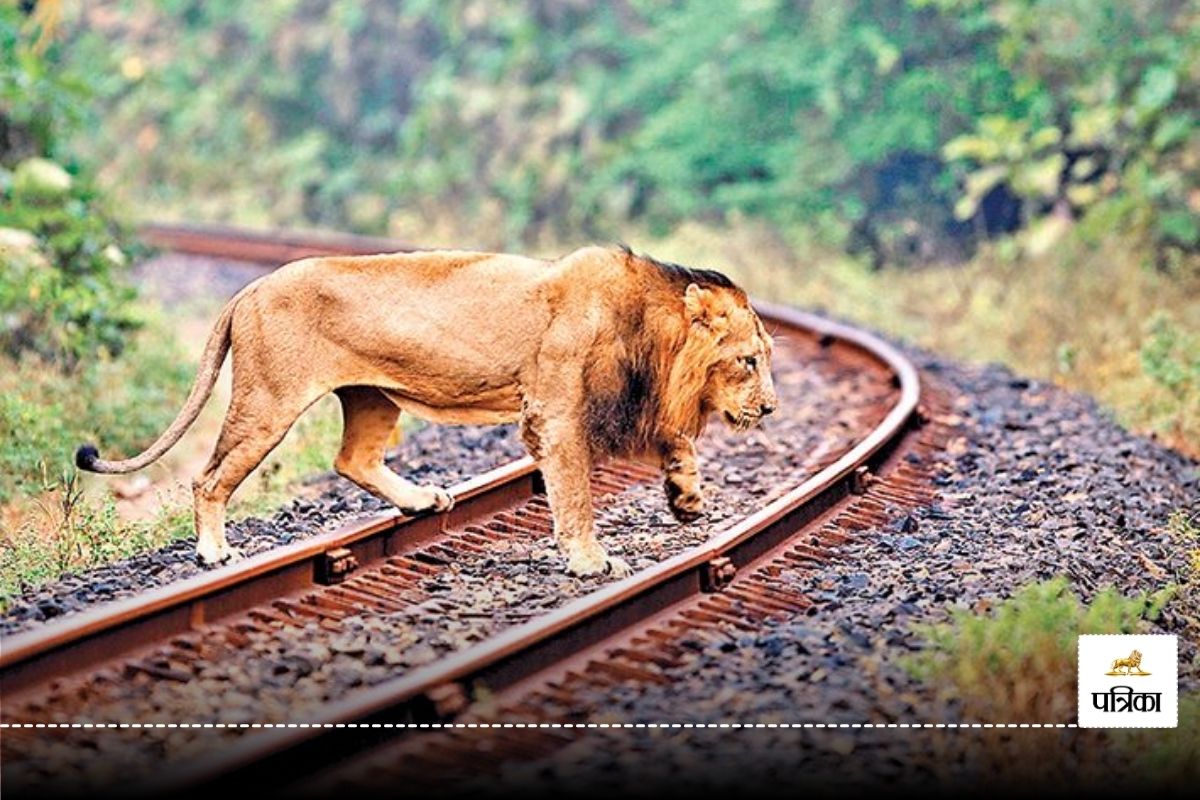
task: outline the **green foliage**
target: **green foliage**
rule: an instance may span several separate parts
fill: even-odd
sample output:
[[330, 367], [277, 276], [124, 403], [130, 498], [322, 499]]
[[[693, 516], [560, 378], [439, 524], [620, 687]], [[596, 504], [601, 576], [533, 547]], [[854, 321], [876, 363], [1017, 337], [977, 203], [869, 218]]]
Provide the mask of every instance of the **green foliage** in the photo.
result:
[[[1082, 633], [1136, 633], [1143, 621], [1157, 619], [1165, 605], [1191, 602], [1185, 595], [1169, 587], [1149, 595], [1130, 598], [1106, 588], [1085, 604], [1069, 590], [1067, 581], [1061, 578], [1026, 586], [985, 615], [956, 610], [947, 624], [923, 626], [929, 649], [906, 662], [909, 671], [955, 703], [965, 721], [989, 723], [1057, 723], [1072, 719], [1076, 714], [1077, 636]], [[939, 750], [942, 764], [970, 763], [980, 775], [994, 775], [1064, 792], [1131, 787], [1191, 785], [1197, 778], [1200, 738], [1194, 731], [1200, 708], [1200, 695], [1181, 693], [1178, 729], [1080, 730], [1068, 734], [1022, 730], [1017, 736], [1002, 730], [980, 732], [985, 746], [956, 734]]]
[[1081, 215], [1106, 204], [1105, 221], [1144, 226], [1160, 249], [1200, 250], [1200, 119], [1200, 8], [1194, 3], [1167, 3], [1148, 0], [937, 0], [936, 6], [992, 33], [996, 57], [1014, 78], [1014, 100], [986, 110], [971, 131], [946, 143], [944, 157], [967, 165], [964, 193], [955, 210], [960, 218], [972, 217], [985, 194], [1002, 183], [1021, 198], [1026, 218], [1036, 217], [1055, 205]]
[[1151, 318], [1139, 353], [1141, 366], [1145, 374], [1166, 391], [1158, 400], [1158, 404], [1168, 406], [1160, 416], [1174, 420], [1180, 430], [1189, 428], [1200, 409], [1200, 335], [1182, 328], [1167, 315], [1160, 312]]
[[[134, 290], [120, 280], [127, 258], [118, 243], [120, 234], [104, 215], [100, 199], [90, 186], [74, 180], [57, 198], [41, 193], [18, 192], [15, 180], [0, 210], [0, 235], [6, 246], [0, 252], [0, 348], [12, 358], [28, 350], [69, 370], [83, 360], [97, 357], [102, 351], [116, 356], [124, 347], [127, 335], [139, 325], [130, 305], [135, 296]], [[18, 164], [17, 176], [31, 161]]]
[[1101, 592], [1088, 604], [1081, 603], [1063, 578], [1026, 586], [985, 617], [966, 610], [954, 610], [950, 622], [922, 627], [930, 648], [909, 661], [907, 667], [920, 679], [936, 683], [962, 702], [965, 711], [981, 720], [1040, 722], [1068, 718], [1075, 708], [1074, 685], [1077, 637], [1081, 633], [1133, 633], [1142, 619], [1155, 620], [1176, 591], [1171, 587], [1147, 596], [1127, 598], [1110, 588]]
[[1200, 397], [1194, 397], [1200, 390], [1200, 337], [1181, 330], [1165, 315], [1159, 313], [1148, 324], [1149, 333], [1142, 347], [1140, 355], [1143, 368], [1148, 375], [1182, 401], [1190, 396], [1200, 402]]
[[22, 18], [12, 6], [0, 6], [0, 126], [0, 260], [0, 350], [14, 358], [29, 351], [67, 370], [104, 352], [118, 354], [137, 323], [129, 306], [135, 293], [119, 279], [126, 260], [121, 244], [123, 235], [91, 181], [77, 164], [65, 168], [51, 158], [82, 116], [78, 110], [87, 100], [86, 84], [58, 66], [54, 48], [43, 54], [28, 42]]
[[[820, 231], [832, 239], [891, 260], [961, 254], [971, 239], [1037, 219], [1056, 205], [1079, 214], [1108, 203], [1124, 224], [1150, 230], [1162, 246], [1196, 248], [1196, 86], [1200, 85], [1195, 4], [1134, 0], [867, 0], [815, 5], [766, 0], [721, 5], [698, 0], [677, 3], [519, 0], [387, 3], [344, 0], [279, 0], [253, 4], [164, 0], [136, 12], [110, 0], [89, 13], [73, 47], [74, 58], [113, 66], [103, 94], [107, 124], [90, 146], [122, 181], [138, 188], [139, 202], [203, 216], [289, 224], [304, 222], [429, 239], [429, 225], [453, 216], [459, 229], [490, 245], [579, 236], [614, 238], [634, 219], [660, 232], [688, 219], [718, 220], [749, 216]], [[1003, 192], [1021, 206], [1017, 221], [980, 203], [989, 192]]]
[[139, 451], [173, 419], [190, 385], [193, 370], [169, 336], [153, 319], [151, 328], [133, 339], [124, 357], [115, 360], [104, 357], [81, 363], [70, 373], [45, 368], [43, 361], [30, 355], [18, 361], [0, 354], [0, 504], [9, 505], [0, 519], [0, 599], [25, 587], [55, 579], [65, 572], [99, 565], [149, 549], [192, 532], [186, 509], [166, 507], [154, 521], [128, 522], [119, 518], [114, 501], [106, 494], [98, 499], [82, 495], [72, 461], [75, 448], [83, 441], [101, 441], [116, 454], [129, 454]]
[[39, 360], [27, 357], [19, 361], [0, 356], [0, 503], [39, 493], [45, 475], [59, 475], [71, 465], [75, 448], [84, 441], [102, 441], [116, 453], [135, 454], [171, 422], [189, 388], [193, 371], [169, 337], [159, 330], [134, 340], [126, 356], [116, 360], [104, 358], [82, 363], [70, 374], [46, 369]]
[[120, 185], [137, 188], [131, 199], [144, 207], [171, 208], [194, 217], [280, 224], [311, 223], [383, 232], [391, 196], [407, 165], [397, 158], [402, 128], [411, 108], [413, 87], [429, 63], [429, 47], [436, 42], [424, 22], [398, 3], [349, 0], [268, 0], [256, 3], [161, 0], [133, 8], [118, 2], [91, 4], [73, 41], [73, 62], [101, 65], [106, 78], [99, 88], [106, 124], [78, 144], [120, 178]]
[[0, 3], [0, 132], [0, 152], [8, 165], [29, 157], [41, 155], [55, 156], [65, 134], [77, 128], [83, 122], [91, 96], [91, 88], [83, 73], [63, 69], [51, 52], [48, 56], [37, 44], [37, 38], [15, 3]]
[[0, 609], [3, 609], [5, 598], [37, 585], [54, 580], [69, 572], [85, 570], [156, 548], [191, 534], [191, 515], [188, 509], [176, 506], [164, 507], [153, 520], [130, 522], [121, 520], [111, 496], [96, 501], [84, 494], [77, 472], [68, 467], [53, 478], [43, 474], [37, 500], [39, 515], [21, 527], [0, 537]]

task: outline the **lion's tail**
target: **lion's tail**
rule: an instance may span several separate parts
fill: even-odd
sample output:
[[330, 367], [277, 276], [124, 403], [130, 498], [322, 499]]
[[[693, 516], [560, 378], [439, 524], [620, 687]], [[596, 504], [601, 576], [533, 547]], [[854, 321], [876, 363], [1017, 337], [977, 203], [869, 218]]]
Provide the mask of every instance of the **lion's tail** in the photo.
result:
[[196, 377], [187, 400], [175, 419], [150, 447], [138, 455], [128, 459], [113, 461], [100, 459], [96, 445], [88, 443], [80, 446], [75, 453], [75, 463], [81, 469], [98, 473], [115, 474], [132, 472], [143, 468], [158, 459], [174, 446], [196, 419], [212, 392], [231, 342], [231, 328], [234, 309], [239, 298], [235, 297], [225, 307], [215, 324], [206, 345]]

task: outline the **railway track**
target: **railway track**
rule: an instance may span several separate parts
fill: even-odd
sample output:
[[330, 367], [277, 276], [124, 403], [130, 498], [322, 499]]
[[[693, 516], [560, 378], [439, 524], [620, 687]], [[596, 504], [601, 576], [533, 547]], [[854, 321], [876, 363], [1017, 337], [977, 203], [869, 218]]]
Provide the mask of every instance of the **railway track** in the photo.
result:
[[[684, 662], [681, 638], [753, 629], [774, 616], [805, 613], [805, 589], [776, 582], [783, 567], [828, 559], [845, 539], [933, 496], [920, 465], [946, 434], [936, 415], [937, 397], [922, 397], [917, 371], [897, 350], [867, 333], [796, 311], [763, 304], [758, 307], [768, 323], [783, 333], [791, 357], [857, 376], [863, 396], [824, 452], [815, 454], [794, 484], [774, 488], [757, 505], [712, 526], [703, 538], [620, 581], [583, 585], [572, 598], [555, 595], [533, 606], [496, 602], [493, 617], [470, 641], [420, 659], [399, 659], [390, 671], [389, 650], [367, 654], [371, 619], [395, 622], [416, 607], [433, 619], [453, 613], [453, 579], [460, 564], [472, 560], [485, 566], [491, 555], [549, 536], [551, 521], [536, 467], [525, 458], [453, 487], [457, 505], [449, 514], [409, 519], [396, 513], [378, 515], [141, 596], [101, 606], [3, 639], [0, 668], [5, 723], [139, 722], [176, 723], [190, 691], [201, 692], [215, 665], [264, 646], [283, 658], [291, 647], [342, 654], [374, 660], [384, 679], [352, 686], [304, 707], [300, 727], [260, 727], [262, 708], [246, 703], [260, 717], [240, 718], [201, 748], [180, 746], [171, 770], [154, 770], [153, 788], [177, 791], [220, 788], [282, 776], [334, 786], [355, 783], [358, 775], [394, 775], [399, 753], [412, 780], [428, 779], [474, 741], [461, 735], [376, 725], [455, 721], [570, 720], [580, 688], [664, 680]], [[312, 255], [407, 249], [382, 239], [270, 234], [179, 226], [152, 226], [143, 231], [147, 242], [178, 252], [270, 264]], [[592, 484], [601, 512], [659, 482], [655, 471], [617, 461], [596, 470]], [[488, 763], [559, 746], [570, 736], [540, 731], [494, 741]], [[39, 752], [28, 727], [5, 731], [5, 767]], [[156, 703], [109, 702], [131, 683]], [[527, 584], [550, 580], [533, 569]], [[120, 718], [95, 719], [96, 708]]]

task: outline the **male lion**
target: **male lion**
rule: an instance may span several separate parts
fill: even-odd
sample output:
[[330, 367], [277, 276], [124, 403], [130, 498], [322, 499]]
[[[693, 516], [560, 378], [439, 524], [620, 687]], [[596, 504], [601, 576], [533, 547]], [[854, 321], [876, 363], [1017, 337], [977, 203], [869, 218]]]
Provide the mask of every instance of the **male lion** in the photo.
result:
[[558, 543], [573, 573], [627, 575], [631, 568], [607, 554], [595, 538], [589, 482], [591, 464], [608, 456], [634, 457], [662, 465], [669, 506], [681, 520], [696, 516], [703, 504], [693, 441], [714, 411], [741, 430], [775, 409], [776, 397], [770, 374], [771, 339], [743, 292], [720, 273], [667, 264], [620, 249], [586, 247], [554, 262], [509, 255], [450, 251], [307, 259], [289, 264], [245, 287], [223, 310], [206, 345], [195, 384], [176, 420], [144, 453], [126, 460], [102, 461], [93, 445], [80, 447], [75, 458], [81, 468], [100, 473], [125, 473], [143, 468], [164, 454], [194, 421], [211, 392], [228, 349], [233, 351], [232, 397], [214, 453], [193, 487], [198, 556], [209, 565], [239, 556], [224, 538], [224, 513], [230, 496], [308, 407], [331, 390], [340, 398], [344, 420], [343, 442], [333, 465], [340, 474], [410, 514], [450, 509], [452, 498], [442, 488], [414, 485], [387, 469], [382, 456], [402, 410], [433, 422], [466, 424], [520, 422], [522, 439], [544, 475]]

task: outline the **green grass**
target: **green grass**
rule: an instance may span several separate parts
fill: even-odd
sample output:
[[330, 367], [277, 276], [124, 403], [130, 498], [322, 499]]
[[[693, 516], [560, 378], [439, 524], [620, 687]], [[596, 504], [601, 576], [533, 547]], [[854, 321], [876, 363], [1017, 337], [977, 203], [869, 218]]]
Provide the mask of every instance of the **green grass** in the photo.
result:
[[1103, 590], [1089, 603], [1082, 603], [1069, 589], [1068, 581], [1061, 578], [1024, 587], [1011, 598], [1001, 602], [992, 615], [982, 616], [963, 610], [953, 610], [950, 622], [918, 627], [928, 643], [928, 649], [904, 662], [913, 676], [942, 688], [945, 693], [962, 703], [969, 721], [1022, 722], [1060, 721], [1072, 717], [1075, 707], [1076, 636], [1084, 633], [1133, 633], [1143, 620], [1154, 620], [1177, 590], [1172, 586], [1153, 594], [1128, 599], [1112, 589]]
[[[918, 626], [928, 649], [900, 662], [911, 674], [960, 707], [965, 722], [1052, 723], [1070, 721], [1076, 712], [1077, 635], [1089, 633], [1135, 633], [1179, 597], [1175, 586], [1128, 598], [1109, 588], [1085, 603], [1073, 594], [1064, 578], [1028, 585], [984, 615], [956, 609], [947, 623]], [[1119, 785], [1133, 777], [1155, 786], [1159, 782], [1181, 786], [1200, 778], [1200, 738], [1195, 731], [1200, 718], [1200, 695], [1181, 696], [1178, 729], [1081, 730], [1065, 733], [1027, 730], [983, 732], [979, 738], [951, 737], [939, 741], [946, 764], [973, 760], [981, 774], [1028, 781], [1042, 788], [1097, 787]]]
[[23, 510], [18, 521], [0, 534], [0, 610], [6, 607], [9, 598], [27, 588], [57, 579], [67, 572], [75, 572], [129, 557], [190, 535], [192, 526], [191, 510], [177, 504], [163, 506], [152, 519], [132, 521], [121, 519], [111, 495], [93, 497], [84, 492], [77, 472], [67, 468], [55, 479], [43, 478], [38, 493]]
[[151, 442], [174, 418], [192, 381], [193, 368], [159, 313], [142, 308], [146, 324], [121, 359], [95, 358], [66, 371], [28, 356], [18, 361], [0, 356], [0, 601], [23, 588], [53, 580], [62, 574], [110, 562], [161, 545], [190, 529], [190, 512], [173, 503], [162, 507], [152, 520], [121, 520], [111, 494], [86, 492], [73, 464], [74, 449], [83, 442], [101, 441], [106, 452], [118, 457], [135, 453]]
[[75, 448], [83, 442], [102, 442], [106, 456], [119, 457], [134, 454], [153, 441], [175, 416], [193, 379], [194, 367], [182, 353], [162, 319], [150, 316], [148, 328], [136, 336], [129, 351], [119, 359], [95, 358], [66, 373], [31, 356], [17, 361], [0, 356], [0, 503], [39, 493], [47, 475], [56, 477], [72, 465]]

